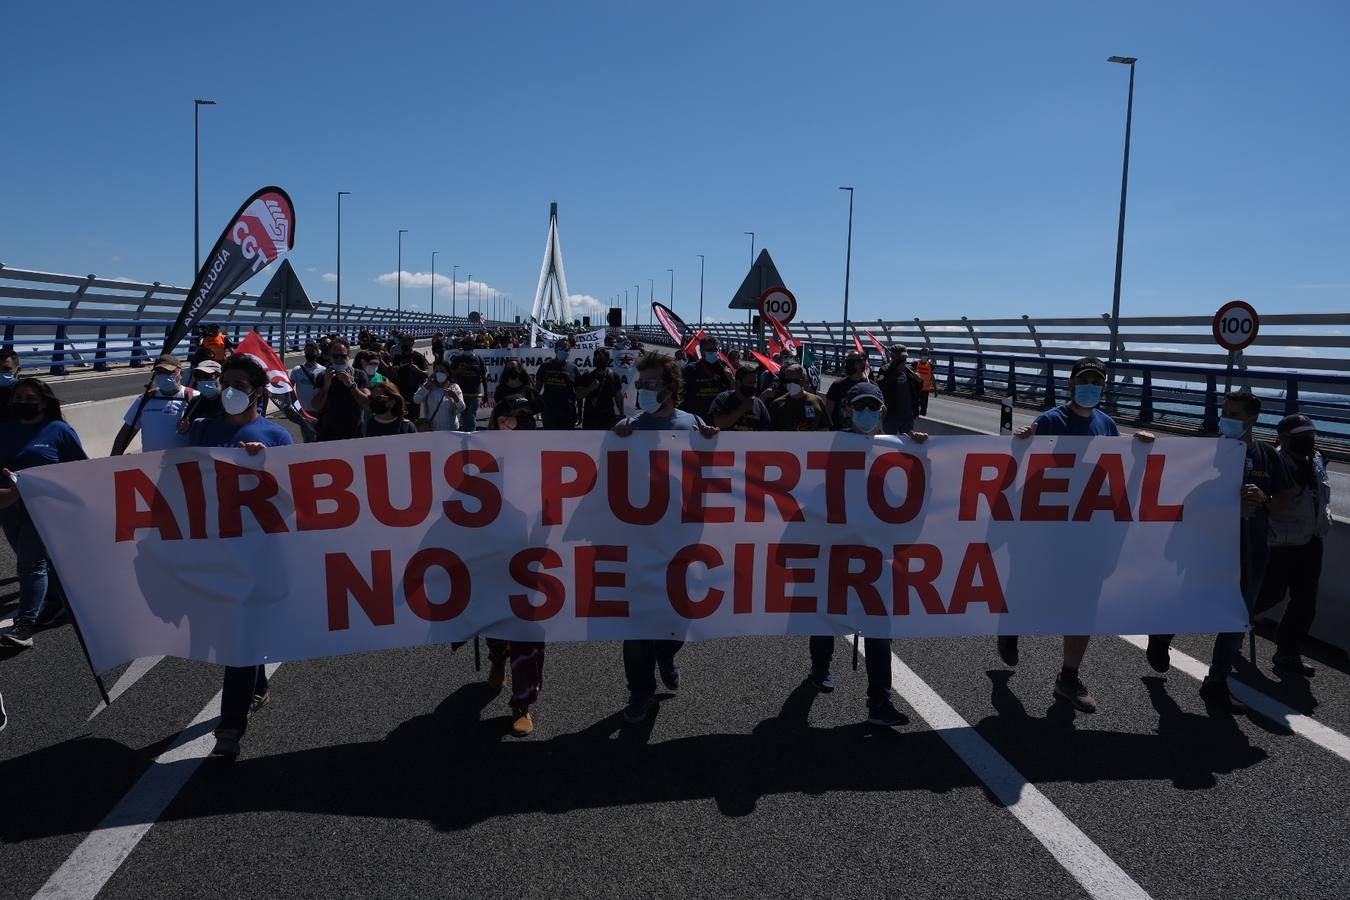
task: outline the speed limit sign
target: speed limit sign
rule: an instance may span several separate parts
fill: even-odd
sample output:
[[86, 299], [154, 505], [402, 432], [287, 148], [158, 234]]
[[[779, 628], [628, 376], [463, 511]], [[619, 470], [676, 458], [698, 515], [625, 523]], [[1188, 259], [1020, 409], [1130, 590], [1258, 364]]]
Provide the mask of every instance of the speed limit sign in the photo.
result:
[[1247, 302], [1240, 300], [1233, 300], [1223, 305], [1215, 315], [1212, 325], [1213, 335], [1219, 345], [1230, 352], [1237, 352], [1246, 348], [1256, 340], [1259, 330], [1259, 317], [1255, 309]]
[[770, 288], [764, 292], [759, 299], [758, 307], [761, 318], [771, 314], [783, 324], [788, 324], [794, 319], [797, 313], [797, 302], [793, 294], [786, 287]]

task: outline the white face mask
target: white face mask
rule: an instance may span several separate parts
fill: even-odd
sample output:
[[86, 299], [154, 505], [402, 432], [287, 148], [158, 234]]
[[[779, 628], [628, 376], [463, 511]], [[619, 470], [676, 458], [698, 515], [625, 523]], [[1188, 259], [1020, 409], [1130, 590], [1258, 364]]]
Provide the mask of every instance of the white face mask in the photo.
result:
[[374, 376], [378, 374], [379, 370], [379, 366], [373, 364], [365, 366], [365, 371], [368, 376]]
[[648, 389], [639, 389], [637, 393], [637, 404], [639, 409], [645, 412], [654, 412], [661, 408], [660, 392]]
[[435, 381], [442, 384], [447, 382], [449, 377], [447, 373], [442, 371], [435, 372]]
[[252, 402], [251, 394], [235, 387], [226, 387], [221, 396], [222, 406], [228, 415], [237, 415], [247, 410]]
[[791, 382], [786, 385], [786, 392], [789, 397], [795, 397], [801, 394], [803, 388], [801, 384], [796, 382]]

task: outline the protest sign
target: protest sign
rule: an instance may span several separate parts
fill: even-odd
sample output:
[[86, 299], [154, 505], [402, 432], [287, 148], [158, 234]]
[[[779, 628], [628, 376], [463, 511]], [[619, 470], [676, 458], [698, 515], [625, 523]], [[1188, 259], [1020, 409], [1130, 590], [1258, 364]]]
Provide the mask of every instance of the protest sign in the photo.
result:
[[598, 640], [852, 633], [879, 637], [1237, 631], [1248, 622], [1238, 584], [1238, 502], [1243, 450], [1237, 442], [1193, 439], [1059, 438], [935, 437], [922, 446], [901, 438], [834, 434], [633, 433], [518, 431], [470, 434], [439, 432], [268, 449], [253, 457], [234, 449], [185, 449], [40, 467], [20, 473], [21, 496], [53, 555], [99, 671], [140, 656], [168, 655], [240, 665], [463, 640], [477, 633], [530, 641]]
[[[493, 404], [493, 395], [507, 359], [519, 359], [527, 374], [533, 379], [540, 365], [554, 358], [552, 349], [504, 348], [491, 350], [477, 350], [473, 352], [485, 363], [487, 374], [484, 400], [480, 406], [480, 416], [489, 414]], [[635, 412], [636, 392], [631, 386], [636, 377], [636, 367], [637, 353], [630, 350], [611, 350], [611, 367], [621, 379], [625, 400], [625, 414], [631, 415]], [[569, 361], [584, 374], [594, 367], [593, 350], [575, 350], [569, 351]]]

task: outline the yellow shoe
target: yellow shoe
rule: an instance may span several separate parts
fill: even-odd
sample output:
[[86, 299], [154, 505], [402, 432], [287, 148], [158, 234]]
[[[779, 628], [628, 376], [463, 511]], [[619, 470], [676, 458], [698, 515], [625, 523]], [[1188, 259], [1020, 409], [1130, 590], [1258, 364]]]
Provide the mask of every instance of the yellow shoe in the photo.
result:
[[534, 729], [534, 725], [531, 712], [526, 710], [517, 717], [513, 723], [511, 730], [513, 735], [519, 737], [524, 737], [530, 735]]
[[504, 687], [506, 680], [506, 660], [491, 661], [487, 682], [489, 686], [496, 690], [500, 690]]

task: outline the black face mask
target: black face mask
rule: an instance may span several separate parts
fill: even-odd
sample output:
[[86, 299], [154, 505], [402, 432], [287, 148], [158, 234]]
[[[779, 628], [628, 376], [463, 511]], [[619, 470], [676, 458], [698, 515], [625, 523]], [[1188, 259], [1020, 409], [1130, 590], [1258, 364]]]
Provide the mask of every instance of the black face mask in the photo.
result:
[[375, 398], [370, 401], [370, 407], [372, 411], [377, 414], [387, 414], [390, 410], [390, 401], [384, 398]]
[[312, 364], [317, 360], [318, 356], [318, 352], [305, 352], [305, 358], [306, 362]]
[[11, 402], [11, 408], [15, 416], [20, 420], [24, 420], [36, 417], [40, 414], [42, 408], [41, 404], [35, 401], [24, 401], [22, 402]]
[[1291, 436], [1288, 442], [1289, 451], [1294, 455], [1305, 458], [1310, 459], [1313, 455], [1315, 451], [1315, 435], [1310, 433]]
[[740, 396], [748, 398], [754, 396], [756, 392], [753, 386], [740, 385], [739, 390]]

